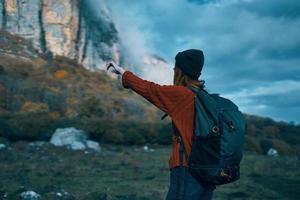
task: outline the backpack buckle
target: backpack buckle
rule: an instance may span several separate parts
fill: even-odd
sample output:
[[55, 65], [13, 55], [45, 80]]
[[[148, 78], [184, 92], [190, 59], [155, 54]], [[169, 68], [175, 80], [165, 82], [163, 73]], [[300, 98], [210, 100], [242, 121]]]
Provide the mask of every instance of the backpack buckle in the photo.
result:
[[177, 143], [181, 143], [182, 140], [180, 136], [177, 136], [173, 135], [174, 139]]
[[229, 125], [230, 129], [233, 130], [235, 129], [235, 127], [232, 120], [231, 122], [230, 120]]
[[211, 130], [213, 136], [218, 136], [220, 131], [219, 127], [217, 126], [213, 126]]
[[231, 179], [233, 178], [229, 175], [230, 174], [225, 173], [224, 169], [221, 169], [219, 176], [224, 177], [229, 181]]

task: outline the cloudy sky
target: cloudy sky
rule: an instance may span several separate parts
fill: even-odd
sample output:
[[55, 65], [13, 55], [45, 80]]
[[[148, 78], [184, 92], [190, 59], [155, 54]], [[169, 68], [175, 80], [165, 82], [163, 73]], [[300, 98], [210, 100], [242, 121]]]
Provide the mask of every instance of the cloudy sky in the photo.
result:
[[155, 54], [164, 58], [172, 68], [174, 64], [174, 57], [178, 51], [191, 48], [202, 49], [205, 55], [205, 63], [201, 78], [205, 80], [207, 89], [211, 92], [219, 93], [226, 97], [230, 97], [240, 108], [245, 113], [271, 117], [276, 120], [293, 121], [300, 124], [300, 0], [294, 0], [107, 0], [121, 37], [130, 52], [138, 57], [142, 54]]

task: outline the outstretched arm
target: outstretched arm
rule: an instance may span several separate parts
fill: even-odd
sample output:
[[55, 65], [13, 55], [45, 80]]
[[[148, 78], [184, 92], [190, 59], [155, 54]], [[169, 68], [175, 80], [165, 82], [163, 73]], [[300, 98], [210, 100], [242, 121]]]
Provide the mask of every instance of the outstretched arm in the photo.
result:
[[[173, 117], [173, 113], [178, 113], [176, 109], [181, 109], [185, 107], [190, 102], [190, 98], [194, 98], [194, 93], [185, 87], [181, 86], [165, 85], [160, 85], [150, 81], [145, 80], [137, 76], [130, 71], [126, 71], [122, 68], [116, 65], [114, 69], [118, 73], [122, 76], [122, 83], [124, 88], [130, 88], [140, 95], [142, 96], [154, 105], [167, 114]], [[116, 63], [111, 63], [112, 67]]]

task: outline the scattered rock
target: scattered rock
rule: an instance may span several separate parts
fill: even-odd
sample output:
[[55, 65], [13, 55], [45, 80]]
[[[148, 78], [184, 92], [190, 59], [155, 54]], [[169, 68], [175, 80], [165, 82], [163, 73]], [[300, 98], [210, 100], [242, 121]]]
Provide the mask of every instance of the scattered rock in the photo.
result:
[[0, 144], [0, 150], [3, 149], [5, 149], [7, 146], [4, 144]]
[[30, 142], [29, 145], [32, 146], [41, 147], [45, 145], [46, 144], [48, 143], [44, 141], [33, 141], [35, 142]]
[[58, 200], [76, 200], [77, 198], [73, 197], [75, 196], [67, 192], [62, 189], [63, 190], [58, 191], [55, 191], [44, 193], [41, 199], [45, 199]]
[[272, 148], [270, 148], [267, 153], [268, 156], [272, 156], [276, 157], [279, 156], [278, 151], [276, 149]]
[[87, 140], [87, 144], [86, 142], [88, 148], [92, 149], [97, 152], [100, 152], [101, 150], [99, 143], [91, 140]]
[[70, 147], [72, 150], [82, 150], [86, 149], [85, 141], [76, 141], [72, 142], [72, 143]]
[[154, 152], [154, 149], [150, 148], [146, 145], [143, 147], [143, 150], [146, 152]]
[[0, 190], [0, 199], [6, 199], [7, 195], [7, 193], [1, 189]]
[[87, 138], [84, 132], [84, 131], [76, 129], [76, 128], [71, 127], [69, 128], [58, 128], [52, 136], [50, 142], [52, 144], [56, 146], [66, 146], [71, 149], [74, 150], [84, 150], [88, 148], [92, 149], [97, 152], [100, 152], [101, 149], [99, 144], [95, 141], [87, 140]]
[[59, 196], [60, 197], [64, 195], [60, 192], [58, 192], [57, 191], [56, 196]]
[[40, 195], [37, 193], [33, 191], [24, 191], [26, 192], [22, 192], [20, 195], [21, 199], [24, 200], [36, 200], [40, 199]]

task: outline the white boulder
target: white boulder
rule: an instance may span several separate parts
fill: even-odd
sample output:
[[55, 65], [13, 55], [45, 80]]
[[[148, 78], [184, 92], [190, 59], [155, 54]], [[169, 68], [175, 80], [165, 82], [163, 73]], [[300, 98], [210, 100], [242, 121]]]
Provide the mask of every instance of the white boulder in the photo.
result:
[[276, 149], [272, 148], [270, 148], [267, 153], [268, 156], [272, 156], [276, 157], [279, 156], [278, 151]]
[[70, 148], [73, 150], [85, 150], [86, 148], [85, 141], [75, 141], [70, 144]]
[[50, 143], [56, 146], [72, 145], [75, 142], [82, 142], [86, 141], [86, 136], [83, 131], [72, 127], [68, 128], [58, 128], [52, 136], [50, 140]]
[[0, 150], [3, 149], [7, 148], [6, 147], [6, 145], [5, 144], [1, 144], [0, 142]]
[[60, 197], [64, 195], [63, 194], [59, 192], [57, 192], [56, 195]]
[[37, 193], [33, 191], [24, 191], [26, 192], [22, 192], [20, 195], [21, 199], [24, 200], [36, 200], [40, 199], [40, 195]]
[[101, 150], [99, 143], [91, 140], [87, 140], [87, 144], [86, 142], [88, 148], [92, 149], [97, 152], [100, 152]]
[[100, 152], [100, 146], [97, 142], [89, 140], [87, 140], [87, 137], [84, 131], [76, 129], [77, 128], [71, 127], [69, 128], [58, 128], [52, 136], [50, 140], [50, 143], [56, 146], [66, 146], [71, 149], [74, 150], [84, 150], [88, 148], [95, 150], [96, 152]]
[[143, 147], [143, 150], [146, 152], [154, 152], [154, 149], [150, 148], [146, 145]]

